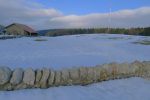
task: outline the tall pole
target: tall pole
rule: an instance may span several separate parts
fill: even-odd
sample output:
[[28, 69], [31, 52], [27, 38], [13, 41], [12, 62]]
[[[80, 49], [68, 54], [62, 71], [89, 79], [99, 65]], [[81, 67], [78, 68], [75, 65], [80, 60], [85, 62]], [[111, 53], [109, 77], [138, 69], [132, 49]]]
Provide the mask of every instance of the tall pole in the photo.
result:
[[111, 16], [112, 10], [110, 5], [108, 17], [108, 33], [110, 33], [111, 29]]
[[109, 27], [111, 32], [111, 11], [112, 11], [110, 7], [110, 13], [109, 22], [110, 26]]

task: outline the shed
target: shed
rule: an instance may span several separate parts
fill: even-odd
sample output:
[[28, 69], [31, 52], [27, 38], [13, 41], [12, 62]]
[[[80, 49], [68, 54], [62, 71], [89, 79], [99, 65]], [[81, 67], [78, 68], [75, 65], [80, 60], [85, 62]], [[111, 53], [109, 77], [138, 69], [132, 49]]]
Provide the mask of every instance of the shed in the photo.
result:
[[6, 27], [5, 28], [5, 29], [8, 35], [16, 35], [29, 36], [37, 36], [38, 34], [30, 27], [26, 25], [17, 23], [14, 23]]

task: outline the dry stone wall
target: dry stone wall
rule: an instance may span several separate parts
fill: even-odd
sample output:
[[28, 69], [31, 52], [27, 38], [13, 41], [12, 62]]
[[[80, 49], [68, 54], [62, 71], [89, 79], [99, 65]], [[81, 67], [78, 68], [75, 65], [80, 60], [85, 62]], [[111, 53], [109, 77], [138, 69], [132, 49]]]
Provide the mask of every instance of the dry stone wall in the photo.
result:
[[144, 61], [142, 62], [138, 61], [134, 61], [136, 62], [128, 63], [123, 63], [117, 64], [119, 63], [114, 63], [99, 65], [92, 67], [82, 67], [69, 69], [65, 69], [57, 71], [58, 70], [53, 70], [46, 68], [34, 70], [31, 68], [26, 69], [24, 70], [20, 68], [19, 68], [12, 70], [10, 68], [6, 67], [0, 67], [0, 90], [6, 90], [6, 91], [22, 89], [35, 88], [43, 88], [43, 89], [56, 86], [78, 85], [87, 85], [93, 83], [110, 80], [126, 78], [133, 77], [141, 77], [146, 79], [150, 79], [150, 61]]

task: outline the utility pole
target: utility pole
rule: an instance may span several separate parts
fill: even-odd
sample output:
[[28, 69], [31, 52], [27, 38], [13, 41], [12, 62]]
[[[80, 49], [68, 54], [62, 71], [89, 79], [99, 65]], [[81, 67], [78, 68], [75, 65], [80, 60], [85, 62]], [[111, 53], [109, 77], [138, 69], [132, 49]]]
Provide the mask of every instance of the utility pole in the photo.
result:
[[109, 10], [108, 19], [108, 33], [112, 32], [111, 31], [111, 16], [112, 10], [110, 6]]

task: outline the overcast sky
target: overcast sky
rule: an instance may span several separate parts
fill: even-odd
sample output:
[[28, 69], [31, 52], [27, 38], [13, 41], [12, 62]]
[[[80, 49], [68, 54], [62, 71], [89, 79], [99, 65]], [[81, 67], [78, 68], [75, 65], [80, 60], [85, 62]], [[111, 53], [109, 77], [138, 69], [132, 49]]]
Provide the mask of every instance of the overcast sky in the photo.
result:
[[[0, 24], [7, 26], [8, 25], [15, 22], [15, 23], [19, 23], [26, 24], [32, 27], [37, 30], [47, 29], [60, 28], [90, 28], [109, 27], [107, 26], [116, 27], [126, 27], [124, 28], [133, 27], [146, 27], [150, 26], [150, 0], [0, 0]], [[109, 12], [111, 7], [111, 15]]]

